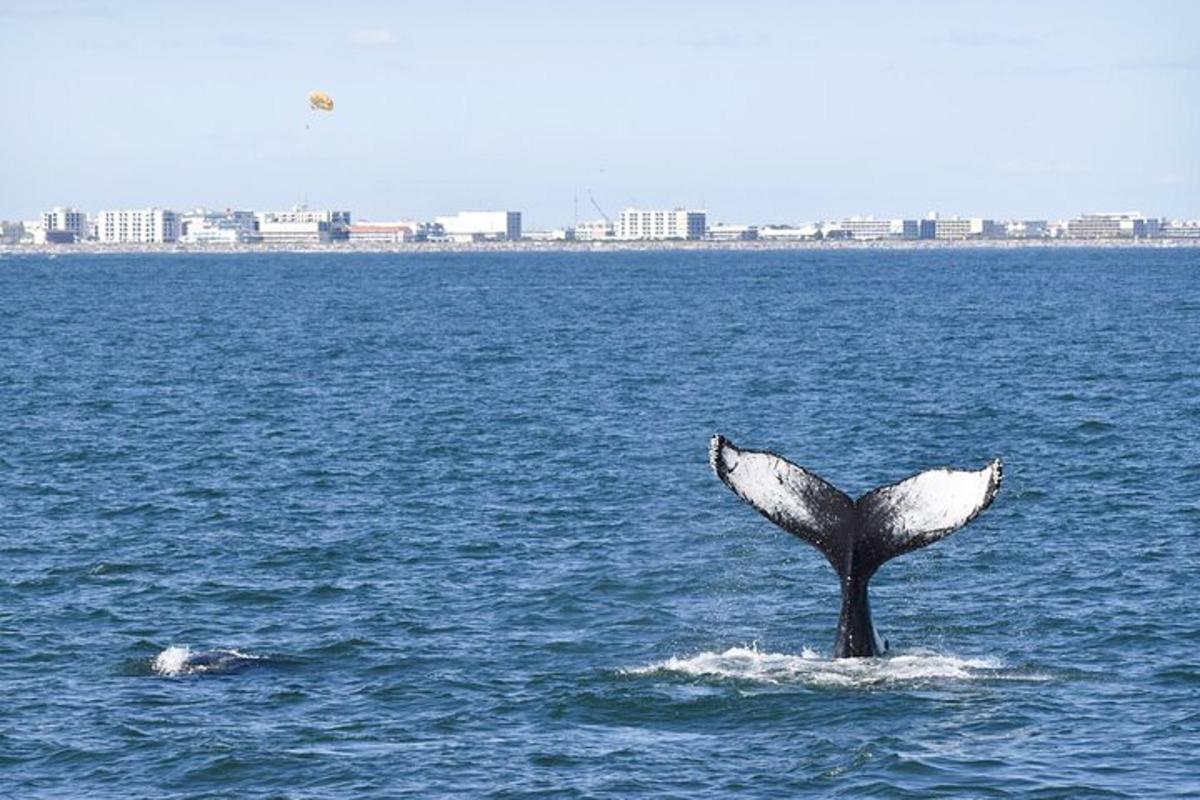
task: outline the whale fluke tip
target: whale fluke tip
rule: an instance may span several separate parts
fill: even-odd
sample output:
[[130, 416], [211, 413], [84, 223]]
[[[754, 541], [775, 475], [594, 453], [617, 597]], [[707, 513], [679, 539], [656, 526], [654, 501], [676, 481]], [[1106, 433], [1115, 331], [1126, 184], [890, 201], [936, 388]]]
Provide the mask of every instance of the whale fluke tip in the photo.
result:
[[709, 443], [709, 462], [712, 469], [719, 474], [720, 472], [718, 464], [719, 464], [720, 451], [727, 441], [721, 434], [713, 434]]

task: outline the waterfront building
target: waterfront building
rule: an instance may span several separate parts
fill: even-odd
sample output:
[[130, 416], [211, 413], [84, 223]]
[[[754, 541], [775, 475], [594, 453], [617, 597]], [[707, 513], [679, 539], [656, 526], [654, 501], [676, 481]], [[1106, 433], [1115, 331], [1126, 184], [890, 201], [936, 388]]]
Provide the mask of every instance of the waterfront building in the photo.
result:
[[941, 240], [955, 240], [989, 238], [1001, 238], [1004, 233], [1004, 226], [997, 224], [994, 220], [981, 218], [938, 218], [922, 222], [933, 222], [933, 238]]
[[238, 244], [258, 241], [257, 227], [258, 221], [254, 211], [240, 210], [211, 211], [203, 209], [197, 209], [193, 211], [181, 214], [179, 218], [179, 242], [187, 244]]
[[616, 227], [608, 219], [579, 222], [575, 224], [574, 231], [574, 238], [578, 241], [602, 241], [616, 239]]
[[436, 218], [436, 223], [441, 226], [443, 233], [453, 241], [473, 241], [502, 240], [515, 241], [521, 239], [521, 211], [464, 211], [452, 216], [440, 216]]
[[706, 228], [706, 212], [701, 210], [676, 209], [670, 210], [642, 210], [630, 208], [621, 212], [617, 225], [617, 238], [624, 240], [695, 240], [704, 238]]
[[1011, 220], [1004, 223], [1005, 237], [1013, 239], [1039, 239], [1049, 237], [1049, 223], [1045, 220]]
[[296, 206], [287, 211], [257, 213], [258, 236], [263, 244], [317, 244], [347, 240], [352, 217], [350, 211], [315, 210], [302, 206]]
[[374, 222], [360, 221], [349, 226], [348, 231], [349, 243], [369, 243], [390, 244], [412, 242], [417, 241], [422, 231], [422, 224], [415, 222], [402, 221], [392, 222]]
[[848, 238], [858, 240], [897, 239], [916, 239], [919, 235], [918, 221], [914, 219], [876, 219], [872, 217], [851, 217], [827, 224], [821, 229], [825, 238]]
[[1159, 228], [1158, 235], [1165, 238], [1196, 239], [1200, 239], [1200, 220], [1171, 220], [1163, 223]]
[[174, 211], [153, 208], [141, 210], [128, 210], [102, 211], [97, 215], [96, 224], [97, 239], [102, 243], [172, 243], [178, 240], [178, 216]]
[[23, 222], [19, 221], [0, 221], [0, 244], [14, 245], [20, 242], [25, 233], [25, 226]]
[[749, 241], [758, 239], [758, 228], [754, 225], [746, 225], [724, 224], [719, 223], [708, 227], [706, 238], [715, 241]]
[[759, 227], [758, 232], [758, 239], [762, 240], [785, 241], [811, 241], [823, 239], [823, 235], [819, 226], [814, 224], [810, 224], [798, 227], [787, 225], [770, 225]]
[[550, 242], [575, 241], [575, 229], [570, 227], [541, 231], [531, 231], [523, 232], [522, 238], [527, 241]]
[[1067, 221], [1065, 235], [1070, 238], [1087, 239], [1140, 238], [1157, 234], [1160, 222], [1156, 219], [1148, 219], [1139, 212], [1112, 212], [1085, 214]]
[[43, 212], [41, 223], [43, 241], [50, 243], [73, 243], [87, 238], [89, 231], [87, 215], [75, 208], [57, 207], [49, 211]]

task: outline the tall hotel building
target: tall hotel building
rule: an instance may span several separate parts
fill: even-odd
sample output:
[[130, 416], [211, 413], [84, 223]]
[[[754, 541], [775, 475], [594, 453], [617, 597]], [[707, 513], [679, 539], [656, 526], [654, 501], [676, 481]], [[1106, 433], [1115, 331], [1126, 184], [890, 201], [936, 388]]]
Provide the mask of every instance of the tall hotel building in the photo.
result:
[[179, 233], [178, 217], [174, 211], [159, 209], [102, 211], [97, 216], [96, 225], [97, 238], [102, 243], [172, 243], [177, 241]]
[[621, 211], [617, 227], [617, 238], [625, 240], [695, 240], [704, 238], [706, 230], [706, 211], [680, 209], [668, 210], [641, 210], [632, 208]]

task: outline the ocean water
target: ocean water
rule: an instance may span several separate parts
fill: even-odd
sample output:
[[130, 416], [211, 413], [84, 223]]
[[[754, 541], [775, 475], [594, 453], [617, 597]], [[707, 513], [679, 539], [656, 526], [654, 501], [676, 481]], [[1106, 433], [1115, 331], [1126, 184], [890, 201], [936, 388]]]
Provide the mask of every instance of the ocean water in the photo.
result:
[[[8, 256], [0, 265], [0, 797], [109, 797], [1101, 797], [1200, 796], [1200, 250], [1019, 250], [872, 252], [375, 255]], [[994, 506], [959, 534], [887, 564], [872, 582], [874, 620], [893, 648], [882, 660], [830, 660], [838, 610], [837, 581], [819, 553], [774, 527], [719, 484], [705, 461], [712, 433], [788, 455], [854, 495], [928, 467], [1005, 460], [1005, 483]]]

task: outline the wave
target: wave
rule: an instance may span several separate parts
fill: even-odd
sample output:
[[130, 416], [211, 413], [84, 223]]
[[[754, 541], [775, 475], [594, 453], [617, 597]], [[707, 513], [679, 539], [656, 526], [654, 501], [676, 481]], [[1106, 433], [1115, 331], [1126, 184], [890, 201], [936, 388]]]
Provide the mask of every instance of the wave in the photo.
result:
[[235, 649], [222, 650], [192, 651], [186, 646], [169, 646], [159, 653], [152, 661], [151, 668], [155, 674], [167, 677], [196, 674], [227, 674], [239, 671], [265, 660], [263, 657], [241, 652]]
[[1047, 680], [1047, 676], [1007, 669], [1002, 661], [990, 658], [964, 658], [922, 650], [904, 651], [878, 658], [831, 659], [805, 647], [799, 655], [762, 652], [755, 646], [738, 646], [719, 652], [704, 652], [688, 657], [674, 657], [647, 666], [623, 670], [623, 674], [641, 676], [646, 675], [673, 674], [691, 677], [737, 680], [771, 684], [861, 688], [949, 681], [997, 680]]

